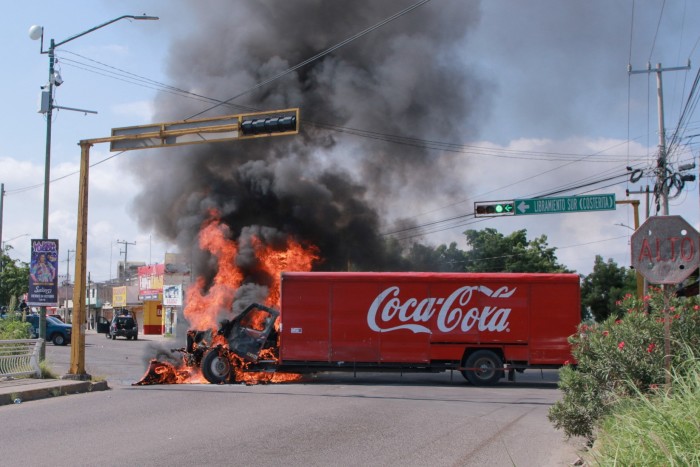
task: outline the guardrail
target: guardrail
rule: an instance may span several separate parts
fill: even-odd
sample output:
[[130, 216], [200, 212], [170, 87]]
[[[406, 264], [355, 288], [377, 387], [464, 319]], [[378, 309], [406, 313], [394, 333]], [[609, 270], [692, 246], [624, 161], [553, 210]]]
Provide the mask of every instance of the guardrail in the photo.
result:
[[0, 377], [11, 376], [32, 376], [41, 377], [41, 372], [39, 362], [40, 349], [44, 339], [20, 339], [18, 340], [0, 340]]

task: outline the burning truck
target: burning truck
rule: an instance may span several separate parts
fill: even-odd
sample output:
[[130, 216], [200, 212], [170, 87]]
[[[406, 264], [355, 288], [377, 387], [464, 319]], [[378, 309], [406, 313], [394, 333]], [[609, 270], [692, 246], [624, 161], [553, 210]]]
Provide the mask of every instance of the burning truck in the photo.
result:
[[331, 371], [352, 371], [439, 372], [457, 369], [473, 385], [493, 385], [503, 378], [533, 368], [557, 368], [573, 359], [568, 341], [580, 321], [579, 300], [579, 277], [575, 274], [372, 273], [284, 272], [280, 275], [280, 311], [258, 303], [251, 304], [234, 318], [221, 321], [216, 331], [189, 331], [185, 348], [175, 350], [182, 354], [183, 367], [179, 369], [154, 360], [141, 383], [168, 382], [200, 370], [203, 379], [211, 383], [278, 381], [298, 380], [302, 374]]

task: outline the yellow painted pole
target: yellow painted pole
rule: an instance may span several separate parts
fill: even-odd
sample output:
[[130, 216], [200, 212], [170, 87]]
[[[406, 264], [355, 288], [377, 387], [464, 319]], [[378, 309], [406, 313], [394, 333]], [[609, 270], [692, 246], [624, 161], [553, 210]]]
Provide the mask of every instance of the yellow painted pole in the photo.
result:
[[[639, 204], [640, 204], [639, 200], [620, 200], [615, 202], [618, 204], [632, 204], [634, 211], [634, 226], [635, 232], [639, 227]], [[642, 275], [636, 270], [637, 295], [639, 300], [643, 299], [644, 293], [644, 279]]]
[[89, 179], [89, 151], [92, 143], [88, 141], [81, 141], [81, 159], [79, 183], [79, 197], [75, 255], [75, 281], [73, 297], [73, 313], [71, 347], [71, 359], [68, 377], [72, 379], [88, 380], [92, 377], [85, 371], [85, 330], [86, 312], [85, 308], [86, 294], [86, 266], [87, 244], [88, 197]]

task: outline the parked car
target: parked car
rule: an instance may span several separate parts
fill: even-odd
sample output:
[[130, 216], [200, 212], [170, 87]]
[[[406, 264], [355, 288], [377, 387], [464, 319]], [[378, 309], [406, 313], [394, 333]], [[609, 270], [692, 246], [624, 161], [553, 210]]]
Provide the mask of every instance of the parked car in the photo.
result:
[[135, 341], [138, 337], [138, 324], [135, 316], [131, 314], [122, 314], [114, 316], [110, 325], [109, 332], [106, 336], [108, 338], [115, 339], [119, 336], [123, 336], [128, 340], [134, 339]]
[[[46, 316], [46, 342], [50, 341], [55, 345], [67, 345], [70, 343], [71, 339], [72, 326], [50, 316]], [[39, 314], [28, 314], [26, 317], [26, 321], [32, 324], [32, 331], [35, 338], [39, 336]]]
[[51, 317], [56, 319], [60, 321], [65, 323], [65, 321], [61, 315], [59, 314], [47, 314], [47, 317]]

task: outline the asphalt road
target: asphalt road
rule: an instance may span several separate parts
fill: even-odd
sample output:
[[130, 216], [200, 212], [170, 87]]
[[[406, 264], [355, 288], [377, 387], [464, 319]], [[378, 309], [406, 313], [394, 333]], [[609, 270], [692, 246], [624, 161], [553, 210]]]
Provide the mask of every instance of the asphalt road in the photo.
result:
[[[156, 347], [166, 348], [178, 345], [158, 337], [143, 336], [139, 341], [109, 340], [99, 335], [87, 334], [86, 363], [88, 373], [106, 378], [113, 389], [109, 391], [46, 399], [25, 404], [0, 406], [0, 439], [2, 443], [2, 465], [180, 465], [429, 466], [549, 466], [573, 464], [578, 444], [565, 441], [546, 419], [548, 408], [560, 395], [556, 387], [556, 372], [526, 372], [518, 381], [493, 388], [471, 387], [457, 374], [404, 375], [392, 374], [324, 374], [301, 383], [250, 386], [222, 385], [130, 386], [143, 375], [148, 355]], [[47, 357], [56, 371], [67, 371], [71, 347], [48, 347]]]

